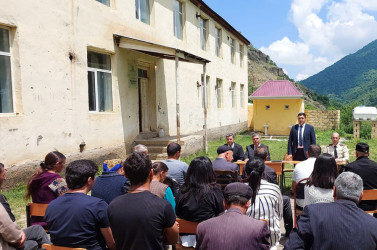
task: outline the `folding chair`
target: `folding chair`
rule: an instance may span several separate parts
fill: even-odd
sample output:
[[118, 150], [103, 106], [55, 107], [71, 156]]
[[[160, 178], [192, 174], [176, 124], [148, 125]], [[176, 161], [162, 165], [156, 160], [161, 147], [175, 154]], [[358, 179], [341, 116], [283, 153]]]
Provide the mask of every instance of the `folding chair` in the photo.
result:
[[216, 179], [216, 183], [220, 184], [222, 188], [223, 189], [229, 184], [233, 182], [238, 182], [238, 171], [226, 170], [215, 170]]
[[[294, 196], [294, 228], [296, 228], [297, 222], [297, 216], [300, 216], [302, 213], [302, 211], [297, 209], [296, 204], [296, 199], [304, 199], [304, 188], [306, 184], [306, 182], [309, 178], [303, 178], [305, 179], [301, 179], [298, 183], [297, 181], [296, 185], [293, 190]], [[303, 183], [304, 181], [305, 183]]]
[[[369, 190], [363, 190], [363, 196], [361, 200], [363, 201], [372, 200], [377, 200], [377, 189], [373, 189]], [[365, 211], [367, 213], [377, 213], [377, 209], [373, 210]]]
[[72, 248], [68, 247], [56, 246], [52, 244], [43, 244], [42, 247], [42, 249], [51, 250], [86, 250], [86, 248]]
[[49, 204], [32, 203], [28, 203], [26, 206], [26, 213], [27, 227], [31, 226], [31, 216], [38, 216], [42, 217], [45, 215], [46, 209]]

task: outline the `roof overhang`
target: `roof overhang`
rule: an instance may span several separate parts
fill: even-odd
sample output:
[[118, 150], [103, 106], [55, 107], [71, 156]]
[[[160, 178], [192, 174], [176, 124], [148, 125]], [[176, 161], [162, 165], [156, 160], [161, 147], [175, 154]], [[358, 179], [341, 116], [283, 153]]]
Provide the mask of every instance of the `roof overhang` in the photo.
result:
[[303, 96], [283, 96], [285, 97], [279, 96], [259, 96], [257, 97], [249, 96], [250, 99], [303, 99]]
[[175, 60], [176, 55], [180, 61], [182, 61], [202, 64], [211, 62], [209, 60], [179, 49], [170, 47], [163, 45], [142, 40], [120, 35], [114, 34], [115, 41], [120, 48], [128, 49], [136, 51], [150, 55], [156, 57], [166, 59]]

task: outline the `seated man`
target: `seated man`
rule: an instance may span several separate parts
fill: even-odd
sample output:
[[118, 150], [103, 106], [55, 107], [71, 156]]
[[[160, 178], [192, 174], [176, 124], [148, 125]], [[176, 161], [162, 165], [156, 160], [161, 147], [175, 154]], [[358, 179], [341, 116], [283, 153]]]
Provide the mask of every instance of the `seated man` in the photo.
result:
[[244, 157], [244, 154], [242, 146], [236, 143], [235, 142], [235, 135], [232, 133], [226, 135], [226, 141], [227, 143], [223, 145], [227, 145], [231, 147], [232, 147], [233, 151], [233, 157], [232, 162], [239, 161], [243, 161]]
[[77, 248], [77, 247], [89, 249], [106, 249], [106, 245], [108, 249], [115, 249], [115, 244], [110, 227], [107, 215], [107, 210], [108, 206], [106, 202], [101, 199], [87, 195], [94, 185], [95, 178], [98, 168], [96, 164], [89, 160], [77, 160], [70, 163], [66, 169], [66, 180], [68, 188], [68, 192], [63, 196], [61, 196], [51, 202], [46, 209], [45, 220], [47, 223], [47, 227], [51, 236], [51, 240], [54, 245]]
[[[307, 154], [308, 159], [301, 162], [296, 165], [293, 172], [292, 179], [292, 191], [295, 187], [297, 183], [301, 180], [309, 177], [313, 171], [314, 167], [314, 164], [317, 158], [321, 153], [321, 148], [320, 146], [316, 144], [311, 144], [308, 149]], [[296, 204], [298, 208], [298, 209], [302, 210], [304, 206], [304, 199], [296, 199]], [[300, 182], [304, 184], [307, 183], [305, 182], [307, 181]]]
[[153, 177], [153, 173], [152, 164], [147, 155], [134, 153], [126, 159], [124, 163], [124, 168], [125, 176], [131, 181], [131, 187], [126, 195], [116, 197], [109, 206], [108, 211], [109, 218], [115, 241], [118, 249], [127, 249], [131, 250], [135, 249], [164, 249], [163, 241], [165, 237], [165, 244], [176, 244], [178, 239], [178, 226], [176, 222], [175, 214], [170, 203], [167, 201], [158, 197], [150, 192], [150, 183]]
[[230, 146], [226, 145], [223, 145], [219, 147], [218, 146], [217, 151], [218, 157], [212, 162], [213, 170], [226, 170], [239, 171], [239, 167], [238, 165], [231, 162], [233, 158], [233, 150]]
[[255, 151], [257, 147], [262, 147], [262, 146], [266, 148], [267, 156], [267, 161], [270, 161], [270, 155], [268, 146], [260, 143], [261, 142], [261, 138], [259, 134], [256, 133], [252, 135], [252, 138], [253, 144], [250, 145], [246, 147], [246, 150], [244, 156], [244, 160], [247, 161], [253, 159], [255, 155], [254, 151]]
[[231, 249], [235, 250], [240, 249], [269, 249], [269, 232], [265, 223], [245, 215], [247, 209], [250, 205], [252, 194], [252, 190], [250, 186], [239, 183], [231, 183], [224, 188], [224, 199], [223, 204], [227, 212], [217, 217], [215, 217], [200, 223], [197, 228], [197, 240], [196, 249]]
[[[7, 200], [3, 194], [0, 194], [0, 249], [40, 249], [42, 244], [50, 242], [46, 233], [42, 226], [39, 225], [31, 226], [22, 230], [15, 221], [15, 217], [11, 210], [11, 209]], [[0, 163], [0, 188], [5, 178], [6, 180], [4, 164]]]
[[[363, 181], [363, 189], [366, 190], [373, 189], [377, 189], [377, 163], [369, 159], [369, 145], [361, 142], [356, 145], [356, 158], [357, 158], [354, 162], [350, 163], [345, 166], [345, 171], [347, 171], [355, 173], [361, 177]], [[377, 204], [376, 201], [363, 201], [359, 203], [359, 207], [364, 210], [368, 211], [369, 210], [373, 210], [377, 208]], [[374, 217], [377, 217], [377, 214], [374, 214]]]
[[103, 170], [102, 175], [98, 176], [95, 180], [94, 186], [93, 186], [91, 194], [93, 196], [104, 200], [109, 204], [114, 198], [127, 192], [129, 185], [126, 178], [124, 177], [124, 173], [122, 163], [120, 159], [114, 160], [106, 160], [103, 164]]
[[181, 146], [177, 143], [171, 142], [167, 147], [167, 149], [168, 159], [163, 161], [168, 167], [169, 169], [168, 173], [168, 177], [169, 177], [177, 181], [180, 186], [183, 185], [184, 181], [185, 174], [186, 174], [188, 169], [188, 165], [186, 163], [179, 160], [181, 153]]
[[347, 147], [345, 144], [339, 143], [340, 137], [338, 133], [334, 132], [332, 135], [331, 139], [333, 143], [325, 147], [324, 153], [328, 153], [332, 155], [335, 159], [337, 163], [347, 163], [349, 160], [349, 152]]
[[303, 213], [297, 223], [297, 227], [292, 232], [289, 239], [286, 244], [284, 249], [320, 249], [327, 250], [340, 249], [377, 249], [377, 220], [356, 206], [362, 196], [363, 186], [363, 180], [356, 174], [349, 172], [345, 172], [336, 177], [334, 189], [334, 202], [328, 203], [318, 203], [309, 205], [304, 208]]
[[148, 155], [148, 149], [145, 145], [139, 144], [134, 147], [134, 152], [139, 153], [140, 153]]

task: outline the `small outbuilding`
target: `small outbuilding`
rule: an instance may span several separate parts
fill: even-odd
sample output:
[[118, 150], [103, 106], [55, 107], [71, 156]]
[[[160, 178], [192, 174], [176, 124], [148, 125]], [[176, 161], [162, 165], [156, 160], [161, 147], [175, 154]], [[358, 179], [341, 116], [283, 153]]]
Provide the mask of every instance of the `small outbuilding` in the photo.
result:
[[288, 80], [272, 80], [264, 83], [253, 93], [249, 96], [253, 101], [253, 122], [252, 124], [254, 131], [263, 131], [268, 135], [289, 135], [290, 130], [290, 126], [297, 123], [297, 114], [300, 112], [304, 112], [304, 103], [303, 94]]

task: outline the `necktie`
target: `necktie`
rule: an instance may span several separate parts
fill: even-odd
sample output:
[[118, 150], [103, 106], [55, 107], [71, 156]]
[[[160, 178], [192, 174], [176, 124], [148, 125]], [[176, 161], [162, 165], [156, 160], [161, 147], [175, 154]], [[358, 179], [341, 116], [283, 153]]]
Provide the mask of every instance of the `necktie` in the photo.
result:
[[334, 146], [334, 157], [335, 159], [338, 158], [337, 150], [337, 146]]
[[300, 126], [299, 129], [299, 146], [302, 146], [303, 145], [302, 130], [302, 126]]

